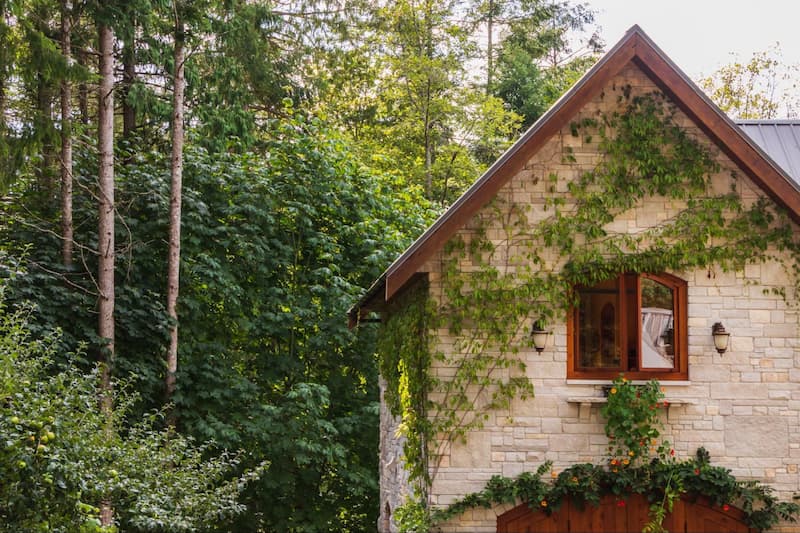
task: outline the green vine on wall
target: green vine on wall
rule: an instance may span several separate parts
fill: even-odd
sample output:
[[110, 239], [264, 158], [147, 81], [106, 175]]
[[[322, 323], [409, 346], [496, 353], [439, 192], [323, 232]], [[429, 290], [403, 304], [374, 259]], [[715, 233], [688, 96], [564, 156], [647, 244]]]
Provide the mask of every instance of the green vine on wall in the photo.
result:
[[[616, 98], [621, 111], [580, 118], [572, 123], [557, 165], [561, 170], [541, 178], [545, 200], [535, 212], [531, 205], [498, 198], [476, 215], [465, 231], [448, 241], [443, 253], [440, 287], [425, 300], [424, 320], [399, 304], [389, 312], [380, 354], [383, 372], [397, 372], [397, 379], [387, 377], [390, 388], [402, 395], [401, 386], [417, 399], [402, 408], [403, 426], [407, 436], [406, 455], [412, 479], [419, 481], [425, 496], [448, 445], [466, 438], [468, 432], [481, 426], [488, 417], [508, 407], [512, 399], [529, 397], [533, 392], [520, 351], [531, 348], [528, 333], [532, 321], [563, 319], [574, 302], [573, 286], [592, 285], [626, 272], [683, 272], [699, 269], [736, 271], [749, 264], [777, 261], [793, 276], [795, 293], [800, 285], [800, 248], [788, 215], [765, 198], [746, 202], [742, 197], [743, 183], [735, 172], [722, 170], [714, 152], [681, 126], [676, 109], [658, 92], [634, 96], [629, 86], [612, 88], [602, 98]], [[653, 198], [666, 205], [661, 221], [632, 232], [619, 221]], [[598, 160], [589, 171], [585, 169], [586, 153], [577, 154], [570, 144], [591, 144]], [[450, 349], [436, 352], [431, 332], [435, 328], [449, 332]], [[408, 360], [396, 355], [398, 347], [415, 345], [421, 351]], [[451, 371], [435, 380], [430, 370], [432, 363]], [[430, 328], [426, 333], [409, 326], [421, 319]], [[418, 336], [416, 342], [404, 338], [405, 334]], [[788, 298], [781, 287], [772, 290]]]
[[433, 304], [429, 297], [428, 284], [423, 280], [419, 280], [392, 303], [379, 335], [377, 348], [381, 375], [386, 381], [384, 399], [392, 414], [400, 419], [400, 430], [406, 437], [404, 448], [404, 457], [411, 481], [417, 485], [418, 498], [425, 499], [431, 479], [428, 469], [428, 445], [433, 434], [431, 421], [427, 414], [429, 410], [429, 393], [436, 381], [431, 371], [434, 348], [431, 332], [434, 327], [436, 316]]
[[[546, 462], [534, 472], [525, 472], [514, 478], [493, 476], [482, 491], [470, 494], [447, 507], [433, 511], [427, 528], [457, 516], [472, 508], [490, 508], [496, 505], [525, 503], [532, 509], [550, 514], [558, 510], [567, 497], [578, 506], [599, 506], [604, 496], [613, 496], [619, 506], [624, 506], [628, 494], [644, 495], [650, 504], [649, 521], [644, 526], [643, 533], [667, 533], [662, 523], [681, 495], [691, 499], [701, 496], [725, 512], [734, 504], [743, 510], [745, 524], [757, 530], [768, 529], [782, 520], [795, 522], [800, 509], [800, 505], [792, 502], [780, 502], [773, 496], [770, 488], [753, 481], [738, 482], [728, 469], [711, 465], [708, 452], [701, 447], [692, 459], [677, 461], [669, 442], [660, 438], [663, 426], [659, 412], [668, 405], [659, 384], [654, 380], [644, 385], [634, 385], [623, 377], [618, 377], [610, 387], [607, 404], [601, 409], [609, 442], [606, 465], [576, 464], [560, 472], [552, 471], [552, 463]], [[547, 482], [545, 475], [549, 470], [551, 479]]]

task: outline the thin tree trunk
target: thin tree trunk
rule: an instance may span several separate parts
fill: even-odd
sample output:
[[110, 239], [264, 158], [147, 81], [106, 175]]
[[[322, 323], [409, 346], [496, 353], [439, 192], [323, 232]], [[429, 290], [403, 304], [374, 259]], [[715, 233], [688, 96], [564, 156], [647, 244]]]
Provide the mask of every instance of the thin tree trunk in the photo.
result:
[[[166, 400], [170, 401], [175, 389], [178, 358], [178, 325], [177, 304], [179, 289], [182, 183], [184, 128], [184, 100], [185, 84], [184, 69], [185, 57], [184, 28], [176, 13], [176, 28], [174, 50], [174, 77], [172, 131], [172, 158], [168, 265], [167, 312], [172, 321], [169, 350], [167, 354], [166, 393]], [[170, 420], [174, 425], [174, 417]]]
[[494, 0], [489, 0], [489, 4], [487, 22], [487, 75], [486, 94], [491, 96], [492, 92], [493, 62], [493, 34], [494, 12], [495, 7], [494, 4]]
[[[114, 192], [114, 160], [113, 147], [114, 123], [113, 86], [114, 82], [113, 31], [109, 26], [101, 23], [99, 27], [100, 80], [98, 104], [99, 193], [98, 249], [99, 259], [98, 271], [99, 299], [98, 309], [99, 313], [98, 334], [106, 343], [101, 353], [100, 407], [107, 420], [107, 431], [112, 431], [112, 412], [113, 408], [111, 372], [114, 356], [115, 326], [114, 322], [115, 288], [114, 272], [115, 266], [115, 248], [114, 227], [115, 221]], [[113, 510], [110, 500], [106, 498], [101, 501], [101, 525], [107, 527], [113, 525]]]
[[9, 28], [6, 22], [7, 0], [0, 0], [0, 135], [4, 135], [6, 124], [6, 119], [5, 115], [6, 107], [6, 78], [8, 74], [8, 65], [11, 53], [10, 46], [10, 41], [8, 38]]
[[[71, 113], [71, 89], [69, 77], [65, 76], [61, 84], [61, 207], [62, 221], [62, 261], [66, 269], [72, 268], [73, 254], [73, 219], [72, 206], [73, 186], [72, 181], [73, 173], [71, 132], [72, 128]], [[71, 0], [61, 0], [61, 37], [62, 53], [67, 65], [71, 65], [71, 25], [72, 7]]]

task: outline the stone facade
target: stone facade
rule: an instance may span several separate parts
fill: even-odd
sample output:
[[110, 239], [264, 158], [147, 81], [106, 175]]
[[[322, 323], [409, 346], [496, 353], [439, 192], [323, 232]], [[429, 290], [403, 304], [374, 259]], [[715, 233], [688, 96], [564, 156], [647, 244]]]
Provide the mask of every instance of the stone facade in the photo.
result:
[[[406, 440], [399, 432], [399, 420], [392, 415], [386, 403], [382, 401], [380, 405], [380, 446], [379, 469], [381, 504], [378, 529], [381, 533], [397, 533], [397, 527], [392, 517], [393, 511], [406, 500], [409, 495], [409, 488], [408, 473], [403, 462], [403, 446]], [[382, 399], [386, 386], [386, 380], [380, 379], [380, 394]]]
[[[665, 411], [666, 437], [674, 444], [677, 458], [689, 458], [702, 445], [710, 452], [713, 464], [730, 468], [739, 479], [756, 479], [773, 487], [781, 498], [790, 499], [800, 488], [800, 360], [797, 307], [770, 289], [793, 294], [793, 283], [780, 263], [749, 264], [743, 271], [700, 270], [672, 273], [688, 282], [688, 317], [689, 381], [664, 384], [670, 407]], [[470, 492], [481, 490], [492, 475], [512, 476], [536, 469], [544, 460], [552, 460], [556, 471], [578, 462], [601, 462], [607, 445], [599, 410], [602, 399], [601, 382], [567, 381], [567, 324], [552, 324], [553, 333], [544, 352], [522, 351], [529, 377], [535, 388], [535, 398], [513, 402], [510, 412], [494, 412], [481, 430], [469, 433], [466, 444], [446, 445], [433, 480], [430, 503], [442, 507]], [[531, 222], [543, 213], [551, 172], [559, 176], [554, 193], [568, 200], [567, 183], [593, 167], [598, 159], [598, 140], [572, 136], [568, 124], [529, 160], [528, 164], [500, 190], [499, 197], [531, 206]], [[679, 113], [678, 122], [716, 153], [721, 170], [713, 178], [713, 189], [726, 192], [733, 186], [746, 205], [765, 195], [686, 116]], [[575, 120], [613, 111], [620, 104], [616, 96], [628, 85], [634, 95], [659, 90], [645, 74], [631, 62], [581, 111]], [[382, 506], [396, 507], [407, 481], [397, 471], [401, 442], [395, 436], [396, 426], [386, 416], [382, 424]], [[669, 199], [651, 197], [613, 222], [613, 230], [635, 232], [658, 225], [682, 207]], [[494, 532], [497, 516], [509, 508], [472, 511], [441, 527], [443, 532]], [[720, 320], [732, 334], [729, 350], [721, 356], [714, 350], [710, 326]], [[441, 256], [433, 256], [422, 270], [428, 273], [433, 298], [441, 298]], [[447, 353], [454, 346], [447, 330], [439, 330], [439, 349]], [[506, 246], [500, 227], [487, 232], [498, 247]], [[571, 147], [578, 164], [561, 162], [565, 146]], [[466, 240], [470, 237], [469, 225], [460, 232]], [[463, 269], [474, 267], [466, 260]]]

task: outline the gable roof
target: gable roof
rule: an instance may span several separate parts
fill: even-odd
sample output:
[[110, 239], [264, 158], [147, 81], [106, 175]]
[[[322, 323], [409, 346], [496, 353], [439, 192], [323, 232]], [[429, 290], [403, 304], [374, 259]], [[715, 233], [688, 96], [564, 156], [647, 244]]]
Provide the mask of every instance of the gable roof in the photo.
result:
[[348, 314], [352, 324], [368, 312], [379, 308], [405, 286], [430, 257], [437, 251], [522, 168], [527, 161], [618, 73], [631, 61], [635, 63], [745, 173], [776, 202], [785, 207], [793, 220], [800, 223], [800, 186], [698, 88], [655, 44], [637, 24], [626, 32], [625, 36], [537, 121], [444, 213], [378, 278]]

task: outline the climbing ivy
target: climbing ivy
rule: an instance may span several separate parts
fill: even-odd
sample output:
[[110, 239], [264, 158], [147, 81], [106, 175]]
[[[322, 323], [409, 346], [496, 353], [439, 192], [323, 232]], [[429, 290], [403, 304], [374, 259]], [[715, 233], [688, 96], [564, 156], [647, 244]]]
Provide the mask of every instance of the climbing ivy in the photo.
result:
[[[614, 496], [619, 506], [624, 506], [628, 495], [637, 494], [645, 496], [649, 503], [649, 520], [642, 529], [643, 533], [667, 533], [663, 521], [681, 495], [692, 499], [703, 495], [712, 505], [728, 510], [733, 503], [742, 508], [747, 525], [758, 530], [768, 529], [782, 520], [795, 522], [800, 510], [800, 505], [792, 502], [781, 502], [774, 497], [770, 488], [753, 481], [738, 482], [728, 469], [711, 465], [709, 453], [703, 448], [698, 449], [694, 458], [678, 461], [669, 442], [660, 437], [664, 427], [658, 411], [669, 406], [656, 379], [644, 385], [635, 385], [621, 375], [608, 387], [608, 400], [601, 410], [605, 422], [605, 433], [609, 440], [606, 463], [597, 465], [587, 463], [573, 465], [560, 472], [553, 471], [551, 462], [547, 461], [534, 472], [524, 472], [514, 479], [494, 475], [481, 492], [469, 494], [445, 508], [433, 510], [428, 526], [456, 517], [471, 508], [489, 508], [497, 504], [517, 504], [521, 501], [531, 508], [549, 514], [559, 509], [566, 497], [579, 506], [599, 506], [604, 496]], [[549, 470], [552, 478], [548, 481], [542, 478]]]
[[411, 481], [416, 482], [421, 497], [425, 495], [430, 482], [427, 447], [433, 426], [427, 415], [429, 404], [428, 396], [435, 383], [431, 370], [431, 364], [433, 348], [431, 332], [435, 318], [434, 307], [428, 297], [428, 284], [420, 279], [413, 287], [406, 291], [393, 303], [383, 324], [377, 347], [379, 355], [381, 376], [387, 381], [383, 398], [393, 415], [400, 418], [402, 431], [406, 438], [404, 449], [405, 460], [408, 467]]
[[[434, 509], [428, 527], [460, 515], [469, 509], [490, 508], [502, 504], [516, 505], [520, 502], [527, 504], [531, 509], [540, 510], [548, 514], [558, 510], [567, 497], [577, 505], [598, 506], [604, 496], [616, 497], [619, 506], [624, 506], [628, 494], [642, 494], [656, 507], [660, 507], [665, 495], [665, 486], [679, 487], [677, 494], [690, 498], [705, 497], [709, 499], [709, 503], [726, 511], [734, 504], [744, 511], [744, 521], [750, 527], [759, 531], [769, 529], [782, 520], [795, 522], [800, 509], [797, 503], [779, 501], [772, 492], [771, 488], [753, 481], [738, 481], [727, 468], [710, 465], [707, 450], [699, 448], [695, 458], [679, 461], [662, 461], [657, 459], [649, 463], [614, 470], [602, 465], [586, 463], [573, 465], [559, 472], [552, 470], [552, 463], [546, 462], [534, 472], [525, 472], [514, 478], [493, 476], [482, 491], [469, 494], [443, 509]], [[661, 514], [658, 521], [651, 520], [646, 526], [645, 532], [664, 531], [660, 526]]]
[[[408, 441], [405, 454], [412, 477], [428, 487], [448, 446], [507, 406], [513, 398], [523, 399], [534, 393], [519, 351], [531, 348], [527, 333], [533, 321], [561, 320], [575, 303], [574, 286], [592, 285], [624, 273], [684, 272], [702, 268], [710, 272], [740, 270], [746, 265], [778, 260], [793, 277], [796, 292], [800, 283], [800, 247], [787, 214], [765, 198], [743, 201], [743, 182], [735, 172], [724, 173], [715, 152], [680, 124], [676, 110], [659, 91], [635, 96], [630, 86], [614, 87], [601, 96], [605, 99], [616, 97], [619, 111], [603, 112], [571, 122], [556, 166], [568, 170], [530, 179], [545, 197], [534, 212], [531, 204], [499, 196], [470, 220], [466, 230], [449, 240], [441, 256], [441, 279], [416, 295], [424, 309], [399, 302], [388, 315], [380, 354], [390, 390], [388, 397], [408, 395], [410, 401], [402, 406], [395, 400], [395, 414], [401, 414]], [[624, 218], [652, 198], [668, 206], [659, 222], [630, 233]], [[596, 162], [586, 171], [585, 154], [576, 154], [570, 144], [596, 144]], [[447, 350], [437, 352], [430, 332], [433, 326], [446, 333]], [[435, 380], [430, 370], [432, 362], [449, 371]], [[413, 345], [418, 349], [413, 356], [399, 355]], [[788, 298], [783, 289], [771, 289]]]

